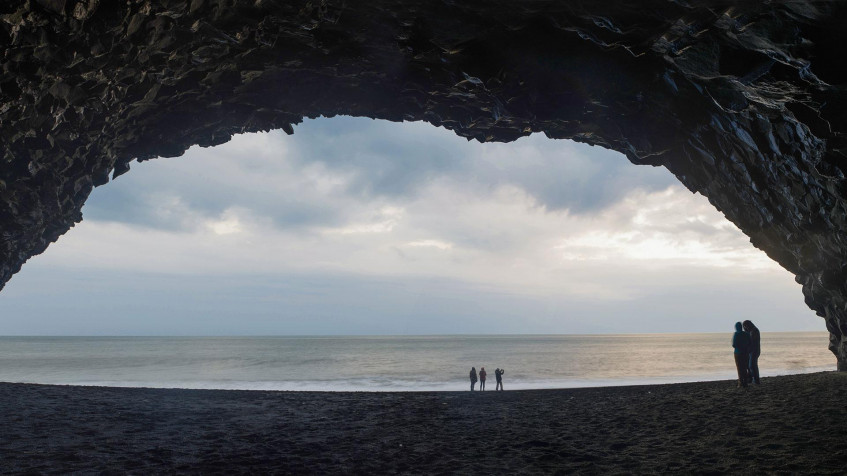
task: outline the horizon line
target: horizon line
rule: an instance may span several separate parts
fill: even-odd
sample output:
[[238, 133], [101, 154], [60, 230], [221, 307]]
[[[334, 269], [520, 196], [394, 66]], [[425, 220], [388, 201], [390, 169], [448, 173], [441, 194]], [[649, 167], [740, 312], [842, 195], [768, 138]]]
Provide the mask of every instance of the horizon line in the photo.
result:
[[[86, 338], [101, 337], [105, 338], [110, 337], [115, 338], [119, 337], [168, 338], [210, 338], [214, 337], [229, 338], [265, 338], [269, 337], [288, 338], [333, 338], [356, 337], [368, 338], [381, 337], [481, 337], [541, 337], [592, 336], [640, 336], [663, 335], [714, 334], [731, 334], [735, 331], [729, 331], [658, 332], [630, 333], [615, 332], [609, 333], [552, 333], [548, 334], [532, 333], [477, 333], [469, 334], [465, 333], [451, 334], [87, 334], [0, 334], [0, 338], [19, 337], [73, 337]], [[767, 334], [794, 333], [815, 333], [828, 334], [827, 330], [782, 330], [780, 331], [766, 331]]]

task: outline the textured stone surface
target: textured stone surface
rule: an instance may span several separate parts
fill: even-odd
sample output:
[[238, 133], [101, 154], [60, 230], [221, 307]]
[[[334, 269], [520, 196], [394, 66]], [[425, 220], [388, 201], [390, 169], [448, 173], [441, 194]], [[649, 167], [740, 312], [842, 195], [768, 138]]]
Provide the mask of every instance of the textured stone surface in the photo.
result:
[[632, 163], [666, 166], [690, 190], [700, 192], [751, 238], [751, 242], [796, 276], [809, 306], [824, 318], [840, 368], [847, 371], [847, 268], [845, 234], [847, 217], [845, 79], [847, 3], [819, 1], [712, 3], [658, 0], [480, 1], [371, 0], [367, 2], [275, 0], [36, 0], [8, 0], [0, 6], [0, 284], [5, 283], [29, 257], [39, 253], [82, 218], [80, 208], [93, 188], [128, 170], [130, 161], [181, 155], [190, 145], [215, 146], [242, 132], [282, 128], [290, 134], [303, 117], [343, 114], [394, 120], [423, 120], [480, 141], [509, 141], [534, 131], [597, 145], [624, 152]]

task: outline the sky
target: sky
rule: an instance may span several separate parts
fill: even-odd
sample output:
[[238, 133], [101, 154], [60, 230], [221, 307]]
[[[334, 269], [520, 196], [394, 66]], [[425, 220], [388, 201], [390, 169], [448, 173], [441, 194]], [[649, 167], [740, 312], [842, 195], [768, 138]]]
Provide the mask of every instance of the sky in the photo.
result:
[[616, 152], [536, 134], [508, 144], [471, 142], [425, 123], [394, 123], [363, 118], [338, 117], [307, 120], [290, 137], [281, 131], [240, 135], [215, 148], [192, 147], [183, 157], [132, 163], [132, 171], [95, 190], [83, 209], [83, 220], [40, 255], [30, 259], [0, 294], [0, 335], [395, 335], [418, 334], [580, 334], [686, 332], [732, 332], [734, 322], [750, 318], [764, 331], [825, 331], [824, 322], [805, 306], [800, 285], [698, 194], [689, 193], [666, 169], [633, 165]]

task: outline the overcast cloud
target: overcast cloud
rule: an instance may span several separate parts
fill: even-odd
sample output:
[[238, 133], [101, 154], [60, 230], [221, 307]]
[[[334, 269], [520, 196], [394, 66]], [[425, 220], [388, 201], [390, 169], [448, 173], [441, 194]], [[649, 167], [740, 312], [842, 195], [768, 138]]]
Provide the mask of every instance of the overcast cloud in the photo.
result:
[[390, 123], [366, 119], [336, 118], [307, 121], [291, 137], [279, 132], [244, 135], [213, 149], [191, 148], [184, 157], [133, 164], [132, 172], [95, 191], [83, 211], [85, 220], [25, 267], [0, 294], [0, 314], [12, 317], [0, 325], [0, 334], [393, 334], [669, 332], [730, 331], [735, 321], [750, 318], [769, 330], [823, 330], [823, 322], [805, 307], [799, 286], [702, 198], [687, 191], [664, 169], [632, 166], [621, 154], [537, 135], [508, 144], [478, 144], [422, 123]]

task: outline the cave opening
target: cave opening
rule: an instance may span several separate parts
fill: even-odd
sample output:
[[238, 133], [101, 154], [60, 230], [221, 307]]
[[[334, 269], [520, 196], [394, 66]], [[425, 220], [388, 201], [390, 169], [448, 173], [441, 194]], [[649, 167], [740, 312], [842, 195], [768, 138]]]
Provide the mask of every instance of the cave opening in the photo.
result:
[[[536, 134], [510, 143], [477, 143], [424, 123], [399, 123], [347, 117], [305, 121], [290, 137], [280, 131], [239, 135], [217, 148], [191, 148], [184, 157], [134, 163], [132, 171], [95, 190], [83, 210], [84, 220], [15, 277], [4, 291], [4, 315], [15, 316], [8, 329], [11, 334], [30, 334], [33, 328], [75, 335], [205, 335], [588, 334], [728, 331], [734, 321], [756, 316], [768, 331], [819, 330], [819, 322], [799, 300], [800, 287], [701, 196], [689, 192], [663, 167], [633, 166], [620, 153]], [[50, 299], [31, 300], [34, 292], [55, 294]]]

